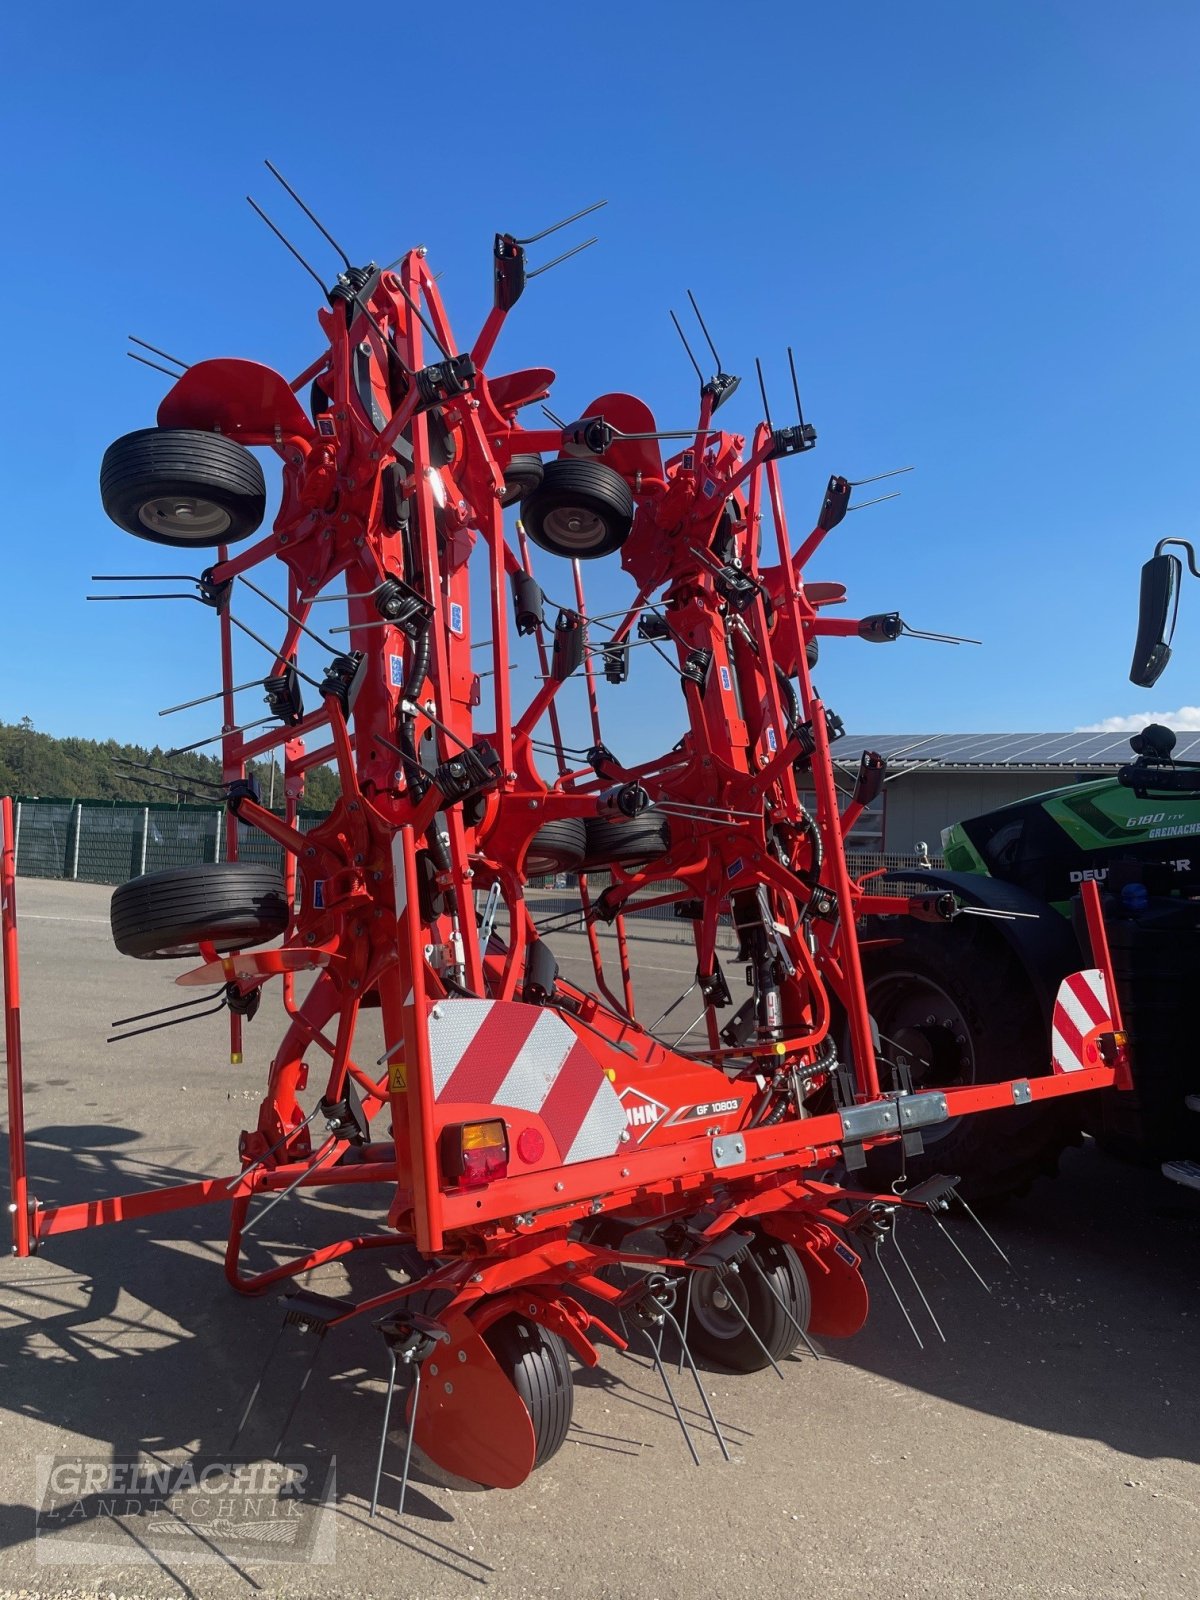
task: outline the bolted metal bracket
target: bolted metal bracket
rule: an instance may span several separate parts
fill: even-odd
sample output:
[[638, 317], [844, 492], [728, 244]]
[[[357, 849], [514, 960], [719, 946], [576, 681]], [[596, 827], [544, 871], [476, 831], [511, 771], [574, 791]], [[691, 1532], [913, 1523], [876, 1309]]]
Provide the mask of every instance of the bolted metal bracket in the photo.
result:
[[741, 1133], [716, 1137], [712, 1141], [711, 1151], [713, 1166], [718, 1169], [739, 1165], [747, 1161], [745, 1141]]

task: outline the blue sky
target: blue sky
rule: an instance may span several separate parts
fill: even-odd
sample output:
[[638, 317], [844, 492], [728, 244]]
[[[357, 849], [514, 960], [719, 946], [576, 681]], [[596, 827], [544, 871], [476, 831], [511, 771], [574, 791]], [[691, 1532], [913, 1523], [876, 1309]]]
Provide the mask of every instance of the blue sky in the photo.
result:
[[[530, 286], [494, 357], [493, 370], [538, 363], [558, 370], [552, 404], [568, 416], [611, 387], [642, 393], [666, 428], [694, 420], [695, 382], [666, 315], [696, 291], [728, 368], [748, 378], [723, 416], [748, 431], [756, 417], [753, 356], [765, 358], [776, 421], [786, 420], [784, 345], [793, 344], [818, 450], [783, 465], [794, 533], [808, 531], [831, 471], [857, 478], [913, 462], [900, 498], [845, 520], [808, 574], [847, 582], [854, 614], [897, 608], [912, 625], [982, 638], [983, 648], [829, 642], [817, 682], [849, 726], [862, 731], [1055, 730], [1188, 705], [1200, 697], [1200, 585], [1185, 593], [1177, 656], [1153, 694], [1127, 683], [1139, 566], [1159, 537], [1200, 532], [1198, 229], [1200, 14], [1192, 4], [945, 3], [564, 5], [425, 7], [353, 15], [300, 1], [286, 9], [240, 4], [25, 7], [7, 21], [3, 95], [8, 374], [2, 405], [6, 491], [0, 720], [29, 716], [46, 731], [171, 742], [216, 729], [212, 712], [160, 721], [156, 709], [217, 686], [212, 618], [197, 606], [86, 606], [89, 573], [187, 570], [106, 522], [95, 482], [109, 440], [151, 422], [166, 381], [124, 357], [130, 331], [189, 360], [236, 353], [297, 373], [317, 352], [317, 290], [244, 204], [252, 192], [326, 273], [334, 260], [261, 167], [269, 155], [358, 257], [387, 260], [423, 240], [464, 343], [487, 310], [492, 231], [528, 232], [603, 195], [599, 246]], [[633, 756], [679, 736], [682, 704], [649, 664], [611, 699], [608, 742]], [[627, 585], [613, 561], [588, 571], [593, 604], [618, 605]], [[239, 674], [266, 669], [250, 646]]]

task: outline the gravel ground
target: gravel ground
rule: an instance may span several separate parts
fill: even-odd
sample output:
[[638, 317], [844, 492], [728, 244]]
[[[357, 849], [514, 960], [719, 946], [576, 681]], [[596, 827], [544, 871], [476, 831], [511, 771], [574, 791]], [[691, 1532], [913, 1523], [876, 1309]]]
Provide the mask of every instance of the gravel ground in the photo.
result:
[[[1087, 1146], [1067, 1156], [1062, 1174], [989, 1220], [1013, 1262], [1009, 1270], [967, 1224], [955, 1234], [992, 1285], [987, 1295], [941, 1238], [913, 1228], [907, 1252], [947, 1337], [942, 1344], [910, 1289], [905, 1296], [925, 1343], [919, 1350], [877, 1272], [872, 1277], [873, 1315], [861, 1335], [785, 1365], [785, 1376], [704, 1376], [734, 1459], [723, 1464], [691, 1390], [677, 1381], [703, 1464], [693, 1468], [652, 1368], [614, 1355], [578, 1377], [573, 1428], [561, 1453], [517, 1491], [485, 1494], [418, 1475], [405, 1519], [395, 1516], [400, 1454], [393, 1434], [380, 1518], [366, 1518], [386, 1367], [377, 1334], [356, 1324], [328, 1339], [288, 1443], [337, 1453], [336, 1559], [328, 1566], [147, 1554], [132, 1538], [123, 1553], [69, 1565], [32, 1534], [38, 1456], [130, 1454], [171, 1459], [226, 1447], [236, 1413], [280, 1324], [275, 1300], [236, 1298], [220, 1277], [223, 1206], [52, 1239], [37, 1259], [0, 1262], [0, 1597], [327, 1596], [619, 1596], [650, 1600], [749, 1593], [771, 1600], [812, 1592], [827, 1600], [968, 1600], [1193, 1600], [1200, 1568], [1200, 1421], [1195, 1366], [1200, 1319], [1200, 1204], [1150, 1173], [1112, 1163]], [[173, 967], [118, 958], [106, 930], [107, 890], [29, 881], [21, 884], [27, 1096], [32, 1187], [47, 1204], [230, 1170], [237, 1129], [253, 1122], [263, 1066], [279, 1036], [278, 1015], [266, 1006], [251, 1028], [244, 1068], [223, 1059], [219, 1018], [106, 1048], [109, 1020], [172, 1000]], [[347, 1229], [347, 1208], [325, 1191], [274, 1210], [254, 1251], [261, 1261]], [[664, 1006], [691, 978], [682, 948], [645, 942], [634, 965], [648, 1005]], [[389, 1279], [386, 1265], [365, 1259], [318, 1275], [321, 1290], [367, 1293]], [[563, 968], [574, 974], [583, 944], [572, 934], [554, 941]], [[286, 1407], [291, 1382], [261, 1402], [276, 1419]]]

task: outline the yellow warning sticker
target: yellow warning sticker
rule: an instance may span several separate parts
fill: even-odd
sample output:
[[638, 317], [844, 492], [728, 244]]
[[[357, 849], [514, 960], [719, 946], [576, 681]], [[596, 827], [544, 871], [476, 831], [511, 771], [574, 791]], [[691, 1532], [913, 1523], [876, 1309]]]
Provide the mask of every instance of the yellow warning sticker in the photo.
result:
[[406, 1067], [403, 1061], [394, 1061], [388, 1064], [388, 1094], [407, 1093]]

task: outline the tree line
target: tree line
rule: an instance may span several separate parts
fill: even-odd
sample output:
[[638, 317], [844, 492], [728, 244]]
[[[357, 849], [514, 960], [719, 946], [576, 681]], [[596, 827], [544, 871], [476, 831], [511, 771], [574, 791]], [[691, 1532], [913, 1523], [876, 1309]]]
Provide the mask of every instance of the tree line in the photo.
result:
[[[70, 737], [60, 738], [38, 731], [27, 716], [14, 724], [0, 722], [0, 794], [24, 799], [115, 800], [160, 805], [222, 803], [220, 758], [198, 752], [168, 753], [161, 747]], [[303, 807], [321, 812], [331, 809], [341, 791], [335, 774], [329, 767], [316, 767], [307, 774]], [[250, 763], [249, 770], [258, 781], [265, 802], [273, 796], [276, 809], [283, 809], [283, 782], [279, 764], [272, 759]]]

